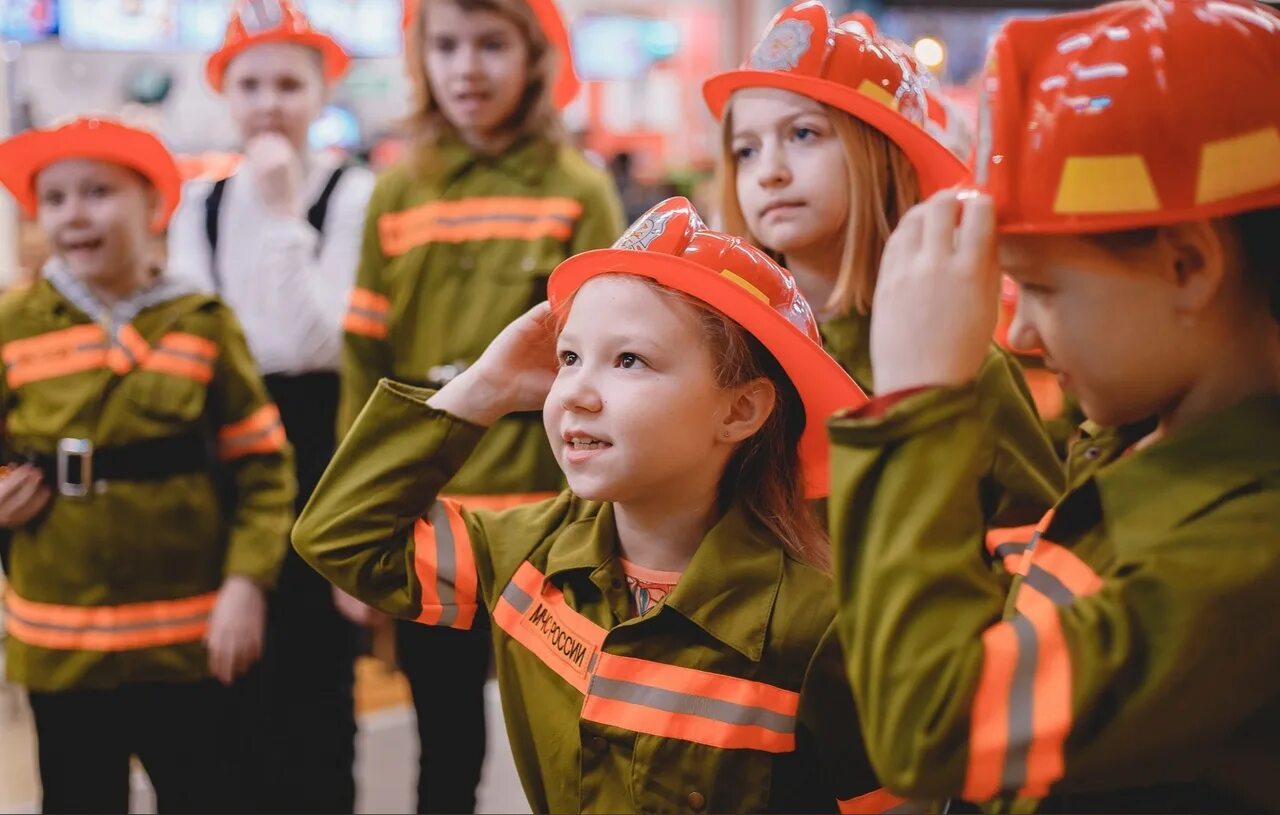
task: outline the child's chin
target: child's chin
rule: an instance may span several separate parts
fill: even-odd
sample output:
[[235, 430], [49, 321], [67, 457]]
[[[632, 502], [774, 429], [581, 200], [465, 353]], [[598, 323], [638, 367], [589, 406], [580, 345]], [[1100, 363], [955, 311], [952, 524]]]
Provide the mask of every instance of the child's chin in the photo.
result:
[[590, 501], [609, 502], [616, 500], [616, 491], [594, 479], [570, 477], [568, 481], [569, 489], [579, 498]]

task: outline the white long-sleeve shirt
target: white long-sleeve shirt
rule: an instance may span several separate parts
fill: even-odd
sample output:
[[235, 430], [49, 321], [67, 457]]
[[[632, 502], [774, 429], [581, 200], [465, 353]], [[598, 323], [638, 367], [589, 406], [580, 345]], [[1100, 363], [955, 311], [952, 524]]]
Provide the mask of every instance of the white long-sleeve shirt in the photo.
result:
[[[269, 213], [262, 204], [251, 173], [242, 167], [226, 184], [219, 211], [217, 261], [222, 291], [215, 289], [206, 224], [206, 201], [214, 185], [207, 181], [191, 182], [184, 187], [182, 202], [168, 230], [168, 273], [205, 291], [217, 292], [236, 313], [244, 328], [249, 346], [264, 374], [292, 374], [338, 370], [342, 337], [342, 323], [359, 260], [366, 208], [375, 183], [374, 174], [362, 167], [348, 167], [331, 195], [325, 219], [320, 254], [315, 254], [321, 235], [306, 221], [306, 215], [283, 217]], [[311, 156], [303, 194], [306, 209], [315, 202], [337, 165], [336, 158]]]

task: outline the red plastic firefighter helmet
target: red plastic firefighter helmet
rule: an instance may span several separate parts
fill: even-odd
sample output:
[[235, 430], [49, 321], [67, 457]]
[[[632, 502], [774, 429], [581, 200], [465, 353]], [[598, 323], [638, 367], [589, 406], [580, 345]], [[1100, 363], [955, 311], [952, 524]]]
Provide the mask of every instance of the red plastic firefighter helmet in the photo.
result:
[[643, 276], [702, 301], [741, 325], [769, 350], [787, 374], [803, 401], [807, 421], [799, 446], [807, 496], [824, 497], [829, 489], [825, 420], [839, 410], [861, 406], [868, 399], [851, 378], [822, 348], [817, 321], [790, 273], [744, 240], [708, 229], [688, 199], [677, 197], [662, 202], [636, 221], [611, 249], [588, 251], [565, 260], [555, 270], [548, 283], [548, 297], [554, 308], [568, 301], [584, 283], [596, 276], [614, 273]]
[[182, 181], [175, 159], [156, 136], [149, 132], [107, 119], [95, 118], [78, 118], [62, 126], [50, 129], [30, 129], [0, 143], [0, 183], [9, 189], [24, 212], [34, 218], [37, 209], [36, 178], [45, 167], [66, 159], [92, 159], [118, 164], [136, 170], [152, 184], [160, 197], [161, 203], [150, 228], [157, 233], [164, 229], [179, 203]]
[[[538, 23], [551, 45], [558, 53], [560, 61], [552, 93], [553, 101], [557, 108], [562, 109], [571, 103], [579, 91], [581, 84], [574, 66], [569, 34], [564, 20], [554, 0], [526, 0]], [[402, 26], [406, 34], [406, 42], [410, 41], [407, 33], [419, 20], [423, 0], [404, 0]]]
[[925, 107], [924, 113], [935, 137], [947, 130], [947, 107], [941, 96], [933, 86], [933, 79], [928, 68], [923, 67], [909, 46], [900, 40], [882, 35], [876, 27], [876, 22], [868, 12], [851, 12], [836, 20], [836, 25], [848, 32], [868, 38], [884, 46], [913, 69], [920, 79], [920, 84], [924, 91], [924, 98], [928, 103]]
[[313, 29], [307, 17], [289, 0], [237, 0], [230, 17], [222, 46], [210, 56], [206, 64], [206, 76], [211, 88], [221, 93], [226, 71], [232, 60], [248, 48], [268, 42], [294, 43], [315, 49], [321, 54], [325, 81], [331, 83], [340, 78], [350, 66], [350, 57], [334, 39]]
[[976, 175], [995, 200], [1000, 231], [1008, 233], [1086, 233], [1133, 229], [1280, 206], [1280, 17], [1263, 5], [1244, 0], [1128, 0], [1077, 13], [1007, 23], [995, 39], [984, 75]]
[[834, 26], [827, 8], [818, 0], [806, 0], [790, 5], [777, 15], [741, 69], [715, 75], [703, 84], [704, 97], [714, 117], [721, 119], [733, 92], [753, 87], [777, 88], [803, 95], [841, 110], [879, 130], [901, 148], [916, 169], [924, 195], [965, 181], [969, 176], [966, 165], [926, 131], [928, 101], [917, 69], [877, 38]]

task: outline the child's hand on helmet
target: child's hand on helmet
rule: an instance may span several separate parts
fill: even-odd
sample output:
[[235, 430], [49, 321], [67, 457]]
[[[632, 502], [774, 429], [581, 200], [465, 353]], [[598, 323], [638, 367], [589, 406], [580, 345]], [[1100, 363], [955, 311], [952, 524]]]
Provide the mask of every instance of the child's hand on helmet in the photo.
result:
[[882, 256], [871, 317], [871, 351], [876, 391], [886, 393], [924, 386], [955, 386], [975, 379], [991, 341], [997, 317], [1000, 277], [995, 255], [995, 214], [992, 200], [986, 195], [950, 189], [939, 192], [906, 213], [889, 239]]
[[488, 426], [502, 416], [513, 412], [541, 410], [557, 371], [555, 328], [549, 304], [544, 301], [513, 321], [493, 340], [477, 362], [461, 373], [428, 400], [430, 406], [482, 426]]

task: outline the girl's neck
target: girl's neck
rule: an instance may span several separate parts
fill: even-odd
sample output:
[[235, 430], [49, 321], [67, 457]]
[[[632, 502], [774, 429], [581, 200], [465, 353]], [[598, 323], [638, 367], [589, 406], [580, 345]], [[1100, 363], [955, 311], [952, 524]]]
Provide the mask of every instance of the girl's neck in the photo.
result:
[[613, 507], [621, 556], [639, 566], [661, 571], [681, 572], [685, 569], [704, 538], [721, 517], [714, 492], [709, 495], [701, 495], [681, 501], [655, 501], [640, 503], [615, 503]]
[[151, 268], [143, 264], [118, 272], [96, 278], [83, 280], [85, 284], [99, 301], [109, 306], [121, 301], [126, 300], [147, 287], [152, 280], [154, 275]]
[[488, 156], [496, 156], [504, 152], [515, 144], [518, 138], [518, 133], [511, 129], [501, 129], [491, 133], [481, 133], [474, 131], [458, 131], [459, 136], [466, 145], [477, 153]]
[[820, 320], [829, 318], [826, 307], [835, 288], [839, 272], [839, 258], [838, 253], [833, 259], [831, 251], [817, 251], [789, 252], [785, 258], [787, 267], [795, 278], [799, 290]]
[[1154, 441], [1215, 413], [1228, 409], [1252, 396], [1264, 393], [1280, 394], [1280, 329], [1269, 315], [1264, 315], [1251, 330], [1238, 326], [1223, 332], [1227, 336], [1223, 342], [1215, 344], [1213, 364], [1206, 364], [1204, 373], [1160, 412], [1158, 428], [1152, 435]]

